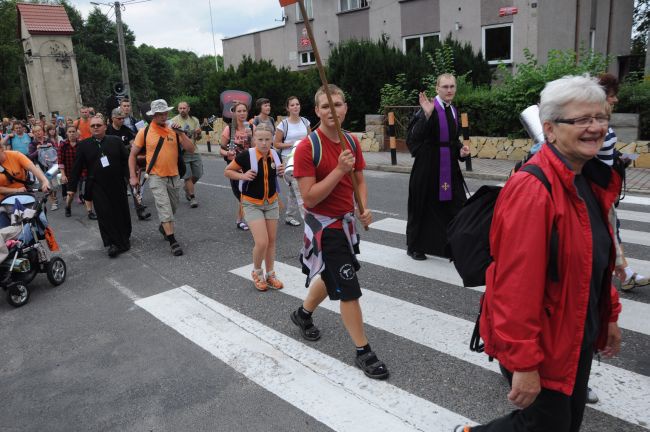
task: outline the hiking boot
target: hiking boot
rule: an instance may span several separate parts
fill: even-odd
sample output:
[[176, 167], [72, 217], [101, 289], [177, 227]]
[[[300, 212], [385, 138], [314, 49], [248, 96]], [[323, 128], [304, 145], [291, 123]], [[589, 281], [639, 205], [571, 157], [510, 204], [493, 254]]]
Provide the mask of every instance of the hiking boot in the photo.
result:
[[637, 273], [633, 273], [630, 277], [623, 282], [621, 288], [625, 291], [629, 291], [636, 287], [641, 287], [650, 284], [650, 280], [645, 276], [641, 275]]
[[299, 327], [303, 338], [309, 341], [317, 341], [320, 337], [320, 332], [318, 328], [313, 324], [313, 320], [311, 316], [306, 319], [301, 316], [299, 310], [294, 310], [290, 316], [292, 321], [295, 325]]
[[254, 270], [251, 272], [251, 276], [255, 287], [258, 291], [267, 291], [268, 287], [266, 282], [263, 278], [263, 273], [261, 269], [259, 270]]
[[266, 274], [266, 283], [268, 287], [274, 289], [278, 290], [283, 288], [284, 286], [282, 282], [277, 278], [275, 272], [273, 271]]
[[197, 208], [198, 206], [198, 202], [196, 198], [194, 197], [193, 197], [189, 200], [190, 202], [190, 207], [193, 208]]

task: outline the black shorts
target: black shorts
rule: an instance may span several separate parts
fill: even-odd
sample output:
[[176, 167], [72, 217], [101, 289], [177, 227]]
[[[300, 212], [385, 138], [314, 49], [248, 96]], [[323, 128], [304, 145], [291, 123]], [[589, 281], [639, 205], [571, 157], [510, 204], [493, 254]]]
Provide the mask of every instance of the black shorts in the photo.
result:
[[325, 228], [322, 233], [321, 242], [322, 255], [325, 267], [321, 274], [321, 278], [325, 283], [328, 295], [331, 300], [354, 300], [361, 297], [361, 291], [356, 272], [360, 269], [360, 265], [354, 254], [350, 251], [350, 247], [344, 232], [340, 229], [335, 229]]

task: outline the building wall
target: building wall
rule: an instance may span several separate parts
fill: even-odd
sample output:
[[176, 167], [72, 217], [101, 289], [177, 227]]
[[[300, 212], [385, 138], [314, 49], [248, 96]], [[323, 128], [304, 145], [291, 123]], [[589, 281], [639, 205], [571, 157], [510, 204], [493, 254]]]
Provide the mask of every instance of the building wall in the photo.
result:
[[33, 110], [35, 114], [41, 113], [48, 115], [53, 112], [57, 112], [61, 115], [70, 116], [76, 116], [82, 104], [76, 62], [71, 37], [59, 35], [29, 35], [23, 21], [21, 27], [21, 33], [23, 40], [23, 48], [25, 53], [31, 50], [31, 56], [25, 55], [25, 65]]
[[[591, 41], [591, 30], [595, 28], [594, 47], [597, 51], [617, 55], [628, 55], [632, 22], [633, 0], [400, 0], [370, 0], [369, 8], [345, 13], [338, 13], [338, 2], [333, 0], [312, 0], [315, 19], [311, 21], [322, 58], [326, 62], [332, 48], [340, 42], [351, 38], [377, 40], [386, 35], [394, 46], [403, 48], [402, 37], [438, 32], [443, 40], [449, 35], [462, 42], [469, 42], [476, 52], [482, 50], [484, 26], [512, 23], [512, 54], [514, 63], [525, 61], [523, 53], [526, 47], [541, 62], [546, 62], [549, 49], [577, 49], [582, 44], [588, 49]], [[299, 69], [300, 52], [311, 49], [299, 45], [304, 23], [296, 21], [296, 9], [293, 5], [284, 9], [287, 17], [284, 27], [260, 32], [261, 43], [259, 51], [264, 58], [272, 58], [277, 65], [284, 65], [294, 69]], [[243, 53], [255, 54], [255, 44], [248, 34], [235, 38], [224, 40], [224, 58], [226, 65], [239, 62]], [[515, 16], [498, 17], [499, 8], [513, 6], [519, 9]], [[576, 33], [576, 6], [579, 1], [578, 29]], [[616, 62], [612, 63], [612, 71], [616, 73]], [[610, 26], [610, 5], [612, 10], [612, 17]]]
[[[223, 40], [222, 43], [223, 47], [224, 67], [227, 68], [231, 66], [236, 67], [241, 61], [244, 56], [249, 56], [255, 59], [255, 45], [254, 40], [256, 32], [252, 34], [248, 34], [233, 38]], [[265, 59], [266, 57], [266, 53], [264, 53]]]

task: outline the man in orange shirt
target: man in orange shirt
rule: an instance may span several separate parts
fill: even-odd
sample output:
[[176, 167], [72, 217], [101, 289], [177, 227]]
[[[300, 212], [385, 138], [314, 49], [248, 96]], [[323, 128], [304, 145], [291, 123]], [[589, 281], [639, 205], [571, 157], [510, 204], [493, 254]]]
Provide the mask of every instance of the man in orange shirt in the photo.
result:
[[178, 124], [167, 126], [168, 114], [173, 108], [168, 106], [164, 99], [151, 101], [151, 110], [145, 114], [152, 117], [151, 124], [137, 133], [129, 158], [130, 183], [134, 188], [138, 185], [139, 179], [136, 175], [136, 156], [145, 146], [146, 156], [146, 169], [151, 190], [160, 222], [159, 231], [169, 242], [173, 256], [179, 256], [183, 254], [182, 248], [174, 236], [174, 215], [178, 206], [180, 190], [182, 182], [179, 176], [178, 165], [178, 160], [180, 148], [190, 153], [194, 153], [194, 145]]
[[90, 109], [84, 106], [80, 110], [80, 118], [73, 123], [77, 127], [78, 133], [78, 140], [81, 141], [91, 137], [92, 135], [90, 128]]

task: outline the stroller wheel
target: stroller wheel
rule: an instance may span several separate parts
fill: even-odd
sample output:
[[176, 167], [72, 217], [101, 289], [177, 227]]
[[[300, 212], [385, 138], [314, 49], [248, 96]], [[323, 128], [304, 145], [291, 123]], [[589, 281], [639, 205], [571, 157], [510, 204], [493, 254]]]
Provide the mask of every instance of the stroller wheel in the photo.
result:
[[67, 274], [67, 270], [66, 265], [63, 259], [59, 257], [55, 257], [48, 262], [46, 270], [48, 281], [54, 286], [58, 286], [64, 282]]
[[16, 307], [20, 307], [24, 305], [29, 301], [30, 293], [27, 287], [21, 283], [10, 284], [7, 290], [7, 301], [11, 306]]

